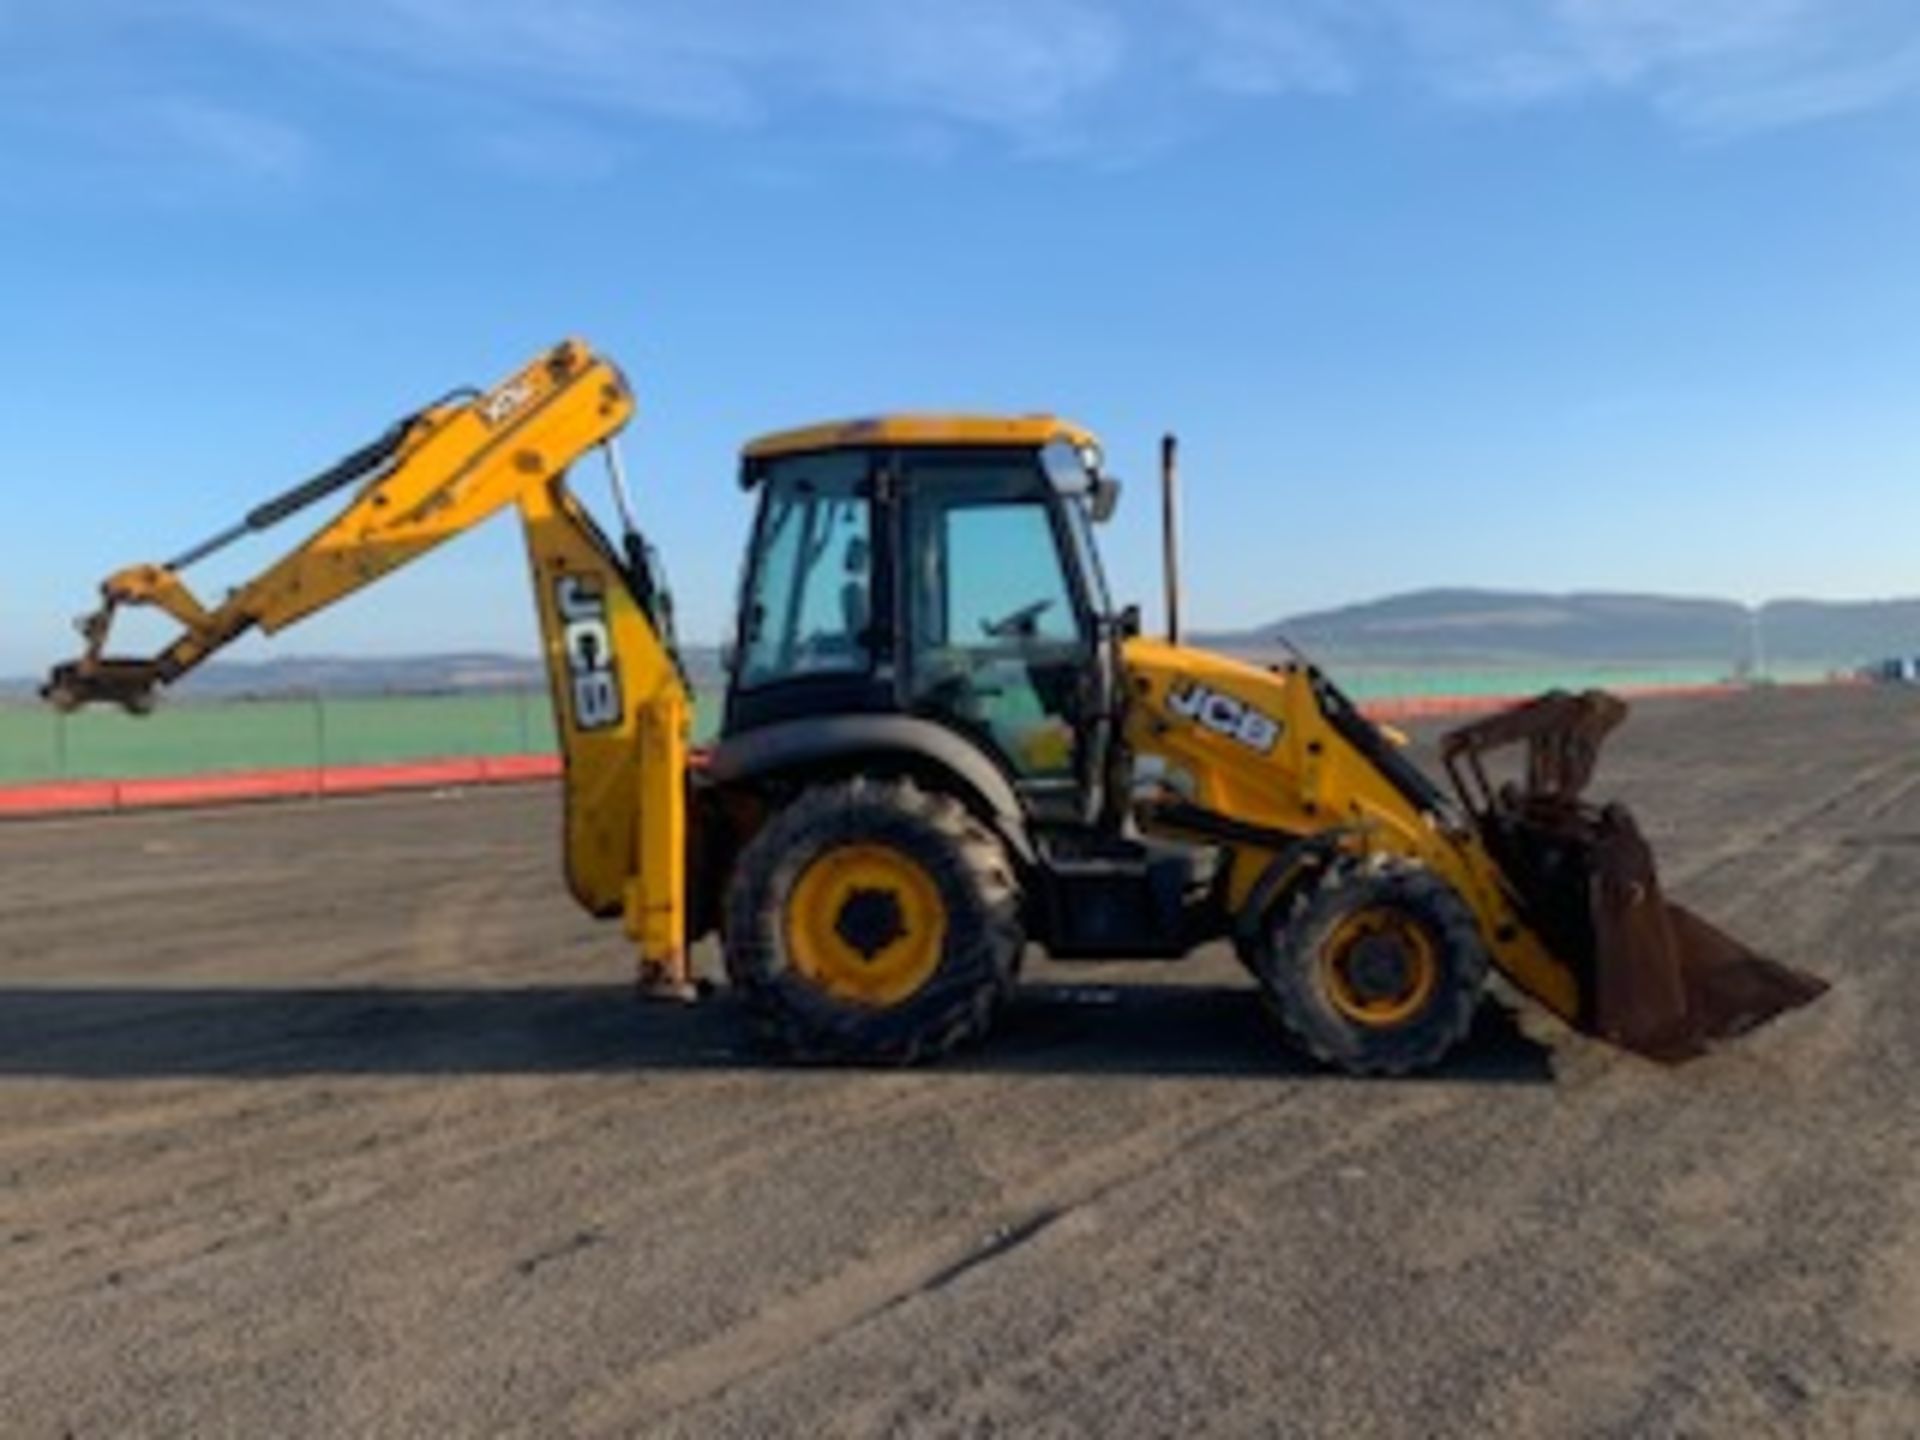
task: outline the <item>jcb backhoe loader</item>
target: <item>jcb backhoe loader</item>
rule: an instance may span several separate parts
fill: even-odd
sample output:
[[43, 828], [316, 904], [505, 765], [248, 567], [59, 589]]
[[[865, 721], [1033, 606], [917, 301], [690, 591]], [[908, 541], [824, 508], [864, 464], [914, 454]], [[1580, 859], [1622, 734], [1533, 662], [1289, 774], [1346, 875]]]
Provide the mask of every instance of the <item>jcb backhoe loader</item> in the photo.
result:
[[[1118, 497], [1091, 433], [1054, 417], [895, 416], [781, 432], [746, 447], [740, 480], [757, 495], [719, 738], [700, 763], [688, 763], [690, 696], [649, 549], [633, 528], [612, 442], [635, 403], [613, 365], [569, 341], [486, 394], [457, 391], [170, 564], [133, 567], [107, 579], [80, 658], [54, 669], [44, 694], [62, 708], [108, 700], [135, 710], [246, 630], [277, 631], [343, 598], [510, 504], [523, 520], [565, 766], [565, 857], [572, 893], [595, 916], [624, 916], [647, 991], [689, 992], [688, 940], [718, 930], [730, 980], [767, 1033], [794, 1054], [901, 1061], [930, 1057], [987, 1031], [1031, 942], [1059, 957], [1178, 957], [1215, 938], [1232, 942], [1290, 1037], [1319, 1060], [1357, 1073], [1402, 1072], [1433, 1064], [1467, 1031], [1492, 967], [1575, 1027], [1671, 1059], [1817, 995], [1821, 984], [1760, 958], [1661, 897], [1646, 848], [1626, 813], [1581, 799], [1602, 735], [1624, 712], [1611, 697], [1554, 695], [1455, 732], [1442, 750], [1458, 793], [1448, 797], [1310, 663], [1256, 666], [1143, 635], [1135, 612], [1110, 603], [1092, 535]], [[352, 498], [323, 529], [215, 606], [194, 598], [179, 573], [217, 548], [352, 485]], [[611, 545], [567, 486], [567, 469], [593, 448], [606, 450], [627, 534]], [[183, 626], [176, 640], [150, 659], [110, 658], [105, 648], [116, 609], [156, 605]], [[1525, 774], [1501, 783], [1489, 758], [1524, 745]], [[1169, 524], [1169, 617], [1178, 614]]]

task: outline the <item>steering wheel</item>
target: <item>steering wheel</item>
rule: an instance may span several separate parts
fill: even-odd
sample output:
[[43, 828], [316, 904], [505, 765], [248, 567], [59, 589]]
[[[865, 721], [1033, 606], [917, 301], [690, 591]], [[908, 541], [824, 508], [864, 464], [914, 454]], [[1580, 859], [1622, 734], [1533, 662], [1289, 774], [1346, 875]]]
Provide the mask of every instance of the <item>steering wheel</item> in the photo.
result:
[[1023, 606], [998, 620], [980, 622], [982, 630], [986, 636], [998, 639], [1017, 638], [1032, 638], [1035, 634], [1035, 623], [1038, 617], [1053, 607], [1055, 602], [1051, 599], [1040, 599]]

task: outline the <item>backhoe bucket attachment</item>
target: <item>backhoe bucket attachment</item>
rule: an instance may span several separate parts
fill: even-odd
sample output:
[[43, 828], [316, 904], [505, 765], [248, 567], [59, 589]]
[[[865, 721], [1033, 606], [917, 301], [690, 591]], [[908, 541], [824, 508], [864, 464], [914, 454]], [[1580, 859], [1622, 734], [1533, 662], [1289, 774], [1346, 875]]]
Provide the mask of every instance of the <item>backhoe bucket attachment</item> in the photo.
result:
[[[1626, 703], [1603, 691], [1556, 692], [1448, 733], [1441, 745], [1446, 766], [1522, 916], [1579, 980], [1579, 1014], [1567, 1017], [1586, 1032], [1655, 1059], [1674, 1063], [1701, 1054], [1709, 1041], [1738, 1035], [1825, 992], [1826, 983], [1759, 955], [1685, 908], [1665, 900], [1650, 849], [1630, 813], [1618, 803], [1597, 807], [1582, 799], [1605, 736], [1626, 717]], [[1524, 777], [1497, 785], [1486, 773], [1490, 753], [1520, 744], [1527, 748]]]
[[132, 714], [147, 714], [155, 707], [155, 688], [162, 681], [158, 666], [148, 660], [89, 659], [58, 664], [40, 689], [41, 698], [62, 713], [70, 713], [92, 703], [115, 703]]

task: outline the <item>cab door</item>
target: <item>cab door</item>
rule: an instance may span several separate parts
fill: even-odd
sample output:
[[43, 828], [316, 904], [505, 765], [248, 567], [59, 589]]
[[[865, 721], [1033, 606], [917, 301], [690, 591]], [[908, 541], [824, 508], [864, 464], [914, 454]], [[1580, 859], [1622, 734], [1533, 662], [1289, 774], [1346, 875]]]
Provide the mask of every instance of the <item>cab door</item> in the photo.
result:
[[905, 452], [900, 458], [903, 529], [900, 578], [908, 708], [960, 730], [994, 753], [1040, 814], [1085, 818], [1098, 727], [1096, 619], [1061, 505], [1031, 452], [975, 451]]

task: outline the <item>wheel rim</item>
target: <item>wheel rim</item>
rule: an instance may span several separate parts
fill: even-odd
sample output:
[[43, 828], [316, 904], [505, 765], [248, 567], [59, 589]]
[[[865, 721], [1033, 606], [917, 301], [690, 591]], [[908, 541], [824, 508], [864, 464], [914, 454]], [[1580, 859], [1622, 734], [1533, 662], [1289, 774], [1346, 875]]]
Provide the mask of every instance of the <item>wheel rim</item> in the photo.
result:
[[1371, 907], [1352, 914], [1339, 924], [1320, 953], [1319, 966], [1323, 988], [1334, 1008], [1349, 1021], [1374, 1029], [1401, 1026], [1423, 1013], [1439, 986], [1440, 970], [1437, 947], [1426, 929], [1405, 912], [1385, 907]]
[[919, 991], [938, 969], [946, 937], [946, 910], [932, 876], [915, 860], [888, 845], [857, 843], [832, 848], [810, 862], [795, 882], [786, 907], [787, 940], [793, 968], [835, 999], [879, 1007], [897, 1005]]

